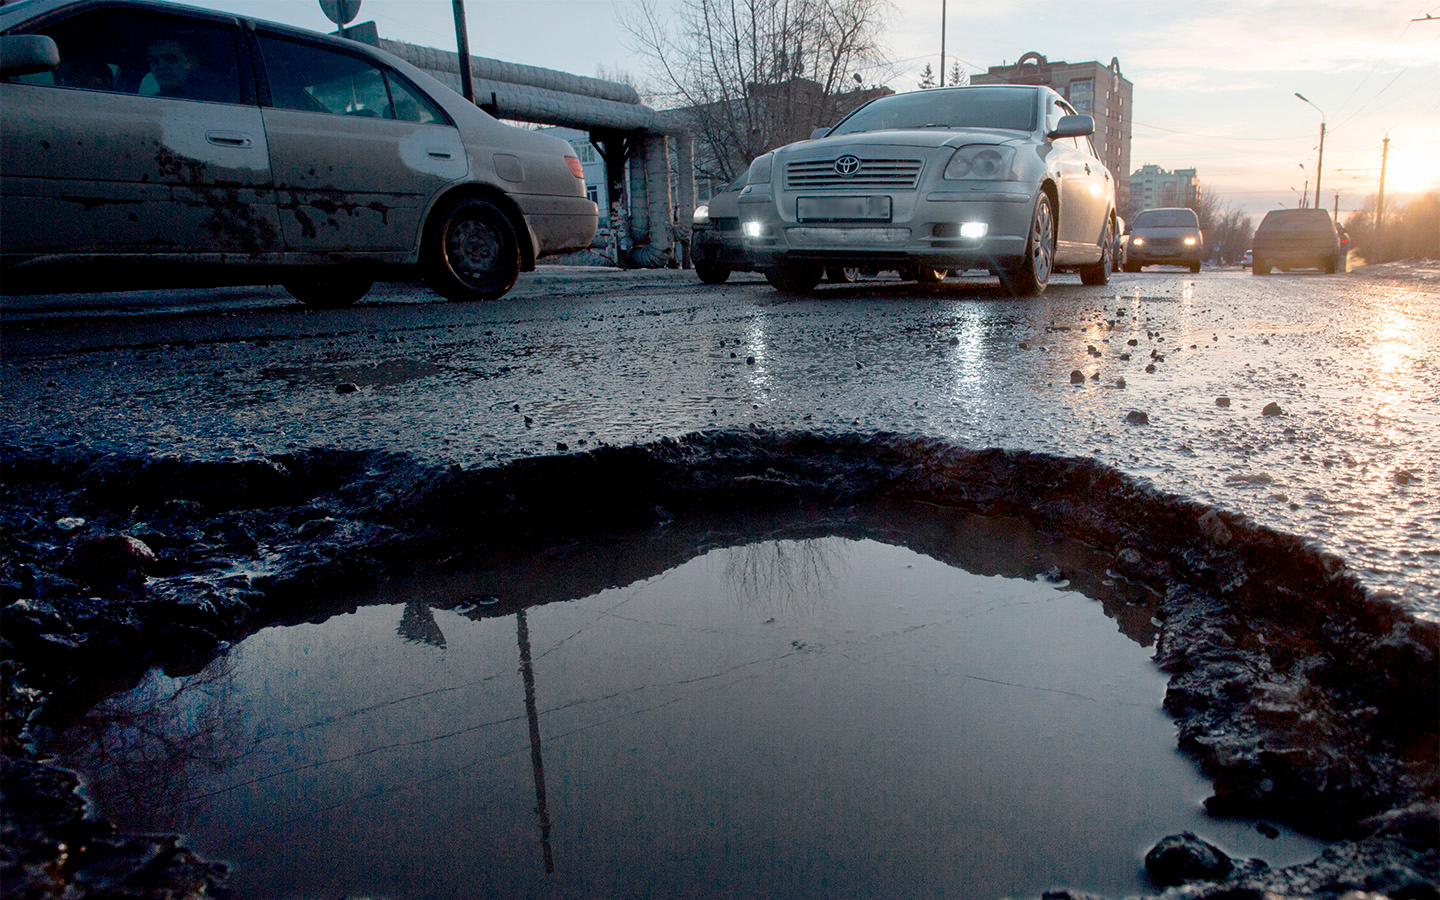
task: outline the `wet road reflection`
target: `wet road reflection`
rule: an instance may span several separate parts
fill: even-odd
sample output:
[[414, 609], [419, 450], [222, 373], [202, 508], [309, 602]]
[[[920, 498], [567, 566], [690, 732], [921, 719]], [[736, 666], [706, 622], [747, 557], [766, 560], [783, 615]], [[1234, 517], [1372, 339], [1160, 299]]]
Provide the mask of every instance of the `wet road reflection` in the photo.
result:
[[[1103, 607], [1065, 580], [969, 573], [905, 547], [855, 537], [764, 537], [716, 547], [647, 577], [584, 594], [584, 587], [681, 541], [702, 548], [720, 534], [695, 531], [582, 551], [574, 560], [548, 551], [500, 569], [446, 573], [386, 589], [381, 602], [325, 622], [261, 630], [196, 677], [173, 679], [157, 674], [65, 733], [57, 750], [89, 776], [97, 803], [125, 829], [180, 830], [199, 852], [238, 863], [235, 886], [241, 896], [383, 895], [398, 898], [641, 896], [831, 897], [836, 896], [1031, 895], [1066, 884], [1120, 896], [1141, 889], [1140, 855], [1161, 835], [1198, 830], [1231, 851], [1280, 863], [1313, 856], [1319, 845], [1289, 833], [1267, 840], [1249, 822], [1207, 820], [1199, 808], [1206, 784], [1174, 748], [1173, 727], [1159, 709], [1164, 683], [1145, 648], [1116, 627], [1148, 620], [1143, 603], [1086, 574], [1107, 596]], [[994, 522], [982, 529], [917, 539], [1020, 572], [1069, 551]], [[113, 801], [160, 779], [174, 785], [172, 802], [124, 805]]]

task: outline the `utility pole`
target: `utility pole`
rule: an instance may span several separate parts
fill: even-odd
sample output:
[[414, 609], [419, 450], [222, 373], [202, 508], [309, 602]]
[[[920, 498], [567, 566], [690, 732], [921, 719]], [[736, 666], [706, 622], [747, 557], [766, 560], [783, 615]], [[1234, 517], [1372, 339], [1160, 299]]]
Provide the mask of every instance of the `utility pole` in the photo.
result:
[[942, 0], [941, 52], [940, 59], [939, 87], [943, 88], [945, 85], [946, 71], [945, 67], [946, 47], [946, 22], [947, 0]]
[[475, 99], [469, 46], [464, 5], [464, 0], [453, 0], [453, 11], [456, 31], [462, 93], [467, 100], [474, 103]]
[[1321, 175], [1323, 171], [1323, 150], [1326, 131], [1326, 117], [1324, 111], [1299, 93], [1295, 91], [1294, 96], [1316, 109], [1322, 115], [1322, 122], [1320, 128], [1316, 180], [1315, 208], [1320, 208]]
[[1388, 154], [1388, 145], [1390, 140], [1387, 134], [1382, 145], [1382, 161], [1377, 202], [1375, 227], [1374, 231], [1375, 251], [1376, 256], [1380, 256], [1381, 240], [1381, 235], [1383, 228], [1385, 179]]

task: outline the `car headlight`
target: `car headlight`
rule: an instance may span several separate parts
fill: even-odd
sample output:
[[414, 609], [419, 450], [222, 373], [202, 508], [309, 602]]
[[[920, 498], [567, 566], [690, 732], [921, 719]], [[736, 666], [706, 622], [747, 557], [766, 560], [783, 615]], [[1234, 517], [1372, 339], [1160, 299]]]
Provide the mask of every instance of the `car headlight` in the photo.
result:
[[943, 177], [948, 180], [971, 179], [1000, 180], [1009, 180], [1012, 175], [1012, 166], [1016, 150], [1012, 147], [988, 145], [972, 145], [958, 149], [945, 168]]
[[770, 183], [773, 165], [773, 155], [768, 153], [757, 158], [751, 163], [747, 179], [747, 186]]
[[1136, 236], [1137, 237], [1132, 237], [1131, 242], [1133, 246], [1143, 246], [1145, 242], [1144, 238]]
[[708, 225], [709, 219], [709, 212], [708, 203], [698, 205], [694, 210], [692, 218], [692, 224], [696, 226]]
[[758, 238], [762, 236], [764, 231], [762, 223], [758, 221], [752, 220], [743, 223], [742, 228], [743, 234], [747, 237], [754, 238]]
[[1184, 245], [1188, 247], [1189, 246], [1195, 246], [1198, 242], [1197, 238], [1191, 236], [1184, 238]]

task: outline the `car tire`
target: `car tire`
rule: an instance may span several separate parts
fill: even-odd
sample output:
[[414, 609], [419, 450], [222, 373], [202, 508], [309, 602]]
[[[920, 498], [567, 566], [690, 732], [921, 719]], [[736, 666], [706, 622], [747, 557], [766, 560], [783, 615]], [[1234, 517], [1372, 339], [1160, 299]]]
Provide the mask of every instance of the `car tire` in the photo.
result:
[[1201, 262], [1192, 262], [1189, 266], [1191, 274], [1198, 274], [1201, 270]]
[[860, 273], [860, 269], [848, 267], [830, 267], [825, 269], [825, 280], [831, 283], [853, 283], [858, 280]]
[[1101, 250], [1101, 258], [1096, 264], [1077, 267], [1083, 284], [1095, 286], [1108, 284], [1110, 274], [1113, 269], [1113, 244], [1112, 225], [1107, 221], [1102, 237]]
[[806, 294], [812, 291], [820, 281], [824, 273], [821, 265], [806, 263], [791, 263], [765, 269], [764, 274], [767, 281], [779, 292], [789, 294]]
[[721, 263], [709, 262], [695, 262], [694, 268], [697, 275], [704, 284], [717, 285], [725, 283], [728, 279], [732, 271], [730, 266]]
[[1256, 256], [1252, 258], [1252, 274], [1257, 275], [1269, 275], [1271, 271], [1271, 266], [1260, 257]]
[[282, 283], [282, 287], [294, 298], [309, 307], [317, 309], [338, 309], [352, 306], [366, 295], [373, 285], [373, 280], [359, 275], [337, 273], [337, 274], [310, 278], [289, 280]]
[[1055, 227], [1050, 197], [1042, 191], [1037, 198], [1032, 214], [1025, 256], [1018, 267], [1013, 269], [1002, 269], [1000, 276], [1003, 288], [1010, 296], [1034, 296], [1043, 293], [1047, 286], [1053, 269], [1055, 245]]
[[452, 301], [494, 300], [508, 292], [518, 277], [521, 264], [520, 249], [514, 228], [505, 212], [491, 200], [468, 196], [448, 204], [433, 219], [422, 250], [422, 265], [427, 285], [435, 292]]

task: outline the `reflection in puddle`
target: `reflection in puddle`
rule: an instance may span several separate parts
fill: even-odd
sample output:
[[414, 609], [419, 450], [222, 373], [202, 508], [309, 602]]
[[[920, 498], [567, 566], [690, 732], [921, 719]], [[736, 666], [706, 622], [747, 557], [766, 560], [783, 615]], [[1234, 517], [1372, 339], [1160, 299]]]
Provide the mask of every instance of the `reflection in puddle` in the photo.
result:
[[[59, 756], [88, 775], [95, 804], [125, 829], [179, 830], [202, 855], [233, 861], [239, 896], [381, 895], [394, 898], [661, 896], [1032, 896], [1061, 885], [1120, 895], [1142, 889], [1140, 857], [1160, 836], [1195, 829], [1234, 853], [1283, 863], [1316, 855], [1317, 844], [1289, 834], [1267, 841], [1249, 823], [1206, 820], [1199, 807], [1207, 786], [1174, 750], [1174, 728], [1160, 711], [1164, 678], [1096, 603], [1060, 583], [971, 574], [910, 550], [870, 540], [827, 538], [765, 541], [710, 551], [652, 577], [571, 600], [516, 607], [496, 590], [505, 577], [471, 573], [468, 592], [410, 585], [404, 602], [366, 606], [324, 622], [261, 630], [197, 676], [177, 680], [153, 673], [132, 693], [114, 698], [62, 736]], [[173, 786], [163, 801], [138, 801], [157, 782]]]

